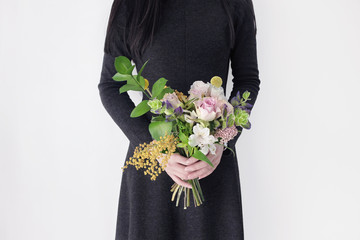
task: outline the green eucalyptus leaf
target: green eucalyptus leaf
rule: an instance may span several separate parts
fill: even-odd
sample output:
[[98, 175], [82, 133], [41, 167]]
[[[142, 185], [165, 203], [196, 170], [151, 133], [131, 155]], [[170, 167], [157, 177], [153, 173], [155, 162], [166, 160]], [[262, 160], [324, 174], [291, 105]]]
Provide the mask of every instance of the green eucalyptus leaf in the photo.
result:
[[194, 148], [194, 152], [192, 156], [193, 157], [203, 161], [207, 163], [211, 166], [214, 167], [214, 166], [211, 162], [207, 157], [207, 156], [202, 153], [201, 151], [196, 148]]
[[188, 138], [183, 132], [179, 132], [179, 138], [181, 141], [182, 142], [186, 144], [188, 143]]
[[132, 116], [132, 118], [140, 116], [144, 114], [150, 110], [150, 106], [147, 103], [148, 100], [144, 100], [138, 104], [132, 111], [130, 115], [131, 118]]
[[152, 122], [159, 121], [165, 121], [165, 117], [161, 116], [152, 116], [152, 121], [151, 119]]
[[189, 145], [187, 145], [188, 150], [191, 156], [192, 154], [192, 152], [194, 148], [195, 148], [197, 147], [193, 147]]
[[120, 94], [129, 90], [139, 91], [143, 91], [142, 90], [138, 85], [126, 84], [122, 86], [119, 90]]
[[172, 122], [158, 121], [154, 121], [156, 122], [151, 122], [149, 125], [149, 131], [153, 139], [160, 140], [160, 136], [164, 136], [167, 134], [171, 134], [172, 126]]
[[136, 78], [137, 80], [140, 84], [143, 89], [144, 89], [145, 85], [145, 81], [144, 77], [143, 77], [139, 75], [137, 75]]
[[126, 70], [126, 74], [132, 75], [133, 70], [135, 67], [135, 65], [133, 65]]
[[164, 78], [160, 78], [153, 84], [152, 89], [152, 97], [154, 98], [158, 96], [163, 90], [165, 85], [166, 85], [167, 80]]
[[127, 80], [127, 84], [135, 85], [139, 86], [136, 80], [136, 76], [133, 76]]
[[148, 62], [150, 60], [147, 60], [143, 65], [140, 70], [138, 74], [138, 82], [139, 80], [140, 75], [141, 76], [144, 69], [144, 68]]
[[177, 147], [182, 148], [186, 147], [187, 145], [188, 144], [184, 143], [181, 142], [177, 144]]
[[174, 91], [172, 88], [168, 87], [167, 87], [163, 89], [160, 94], [156, 96], [156, 98], [161, 100], [166, 93], [173, 93]]
[[132, 78], [132, 76], [128, 74], [126, 74], [116, 73], [112, 78], [114, 79], [112, 80], [119, 81], [125, 81]]
[[132, 65], [131, 66], [131, 61], [125, 56], [119, 56], [115, 58], [115, 60], [114, 64], [117, 71], [118, 72], [124, 74], [128, 74], [128, 72]]

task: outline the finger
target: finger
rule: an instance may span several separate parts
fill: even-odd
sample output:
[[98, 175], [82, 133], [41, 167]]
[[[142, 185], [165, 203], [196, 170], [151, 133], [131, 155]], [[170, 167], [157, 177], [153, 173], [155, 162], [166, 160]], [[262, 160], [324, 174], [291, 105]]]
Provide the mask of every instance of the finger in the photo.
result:
[[201, 169], [192, 173], [191, 172], [188, 176], [188, 179], [194, 179], [206, 174], [210, 174], [212, 171], [207, 168], [202, 168], [204, 169]]
[[172, 164], [167, 167], [167, 171], [168, 171], [172, 174], [177, 176], [182, 179], [187, 180], [188, 172], [185, 172], [184, 170], [184, 166], [182, 166], [182, 165], [175, 162], [172, 163]]
[[173, 175], [171, 174], [170, 176], [176, 183], [180, 185], [188, 188], [192, 188], [191, 184], [187, 182], [184, 181], [175, 175]]
[[181, 164], [175, 162], [175, 164], [174, 162], [171, 166], [171, 168], [180, 173], [184, 175], [186, 175], [189, 173], [183, 169], [185, 169], [185, 166]]
[[187, 165], [187, 158], [180, 155], [178, 155], [174, 158], [175, 162], [176, 162], [183, 165]]
[[203, 161], [198, 161], [200, 162], [197, 162], [191, 165], [184, 168], [184, 171], [189, 172], [195, 171], [203, 168], [209, 166], [209, 164], [208, 163]]
[[199, 159], [192, 157], [188, 158], [186, 161], [186, 165], [190, 165], [195, 163], [196, 162], [201, 161]]
[[188, 180], [188, 174], [184, 172], [178, 171], [175, 169], [171, 169], [173, 170], [170, 170], [173, 174], [180, 178], [184, 180]]

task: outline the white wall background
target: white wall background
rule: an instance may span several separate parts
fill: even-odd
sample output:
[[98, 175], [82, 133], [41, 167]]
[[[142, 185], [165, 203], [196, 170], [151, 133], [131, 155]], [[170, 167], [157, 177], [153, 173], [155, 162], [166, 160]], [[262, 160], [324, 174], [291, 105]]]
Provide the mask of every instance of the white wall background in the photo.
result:
[[[11, 240], [114, 239], [118, 200], [123, 162], [125, 158], [128, 140], [106, 113], [100, 101], [97, 86], [100, 74], [106, 25], [112, 1], [92, 0], [88, 1], [0, 0], [0, 104], [1, 110], [0, 133], [0, 239]], [[237, 144], [242, 187], [245, 235], [247, 240], [360, 240], [360, 163], [359, 144], [360, 30], [360, 2], [356, 0], [335, 1], [306, 0], [302, 1], [286, 0], [269, 1], [254, 0], [258, 26], [258, 60], [262, 83], [257, 102], [251, 117], [252, 129], [243, 133]]]

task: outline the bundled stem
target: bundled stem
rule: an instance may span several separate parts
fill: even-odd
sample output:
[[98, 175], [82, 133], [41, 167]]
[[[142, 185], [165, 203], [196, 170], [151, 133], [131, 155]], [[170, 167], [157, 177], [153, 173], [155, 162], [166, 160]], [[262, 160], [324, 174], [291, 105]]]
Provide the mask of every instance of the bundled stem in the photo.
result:
[[[178, 207], [180, 197], [181, 197], [183, 191], [184, 193], [184, 209], [188, 209], [186, 208], [190, 206], [190, 188], [185, 187], [180, 185], [176, 183], [175, 182], [172, 186], [170, 191], [173, 192], [172, 199], [170, 200], [174, 201], [176, 197], [176, 207]], [[199, 206], [205, 201], [199, 181], [199, 177], [195, 179], [187, 180], [186, 181], [191, 184], [192, 188], [191, 189], [195, 207]], [[184, 156], [189, 157], [189, 153], [186, 148], [179, 148], [179, 153]]]

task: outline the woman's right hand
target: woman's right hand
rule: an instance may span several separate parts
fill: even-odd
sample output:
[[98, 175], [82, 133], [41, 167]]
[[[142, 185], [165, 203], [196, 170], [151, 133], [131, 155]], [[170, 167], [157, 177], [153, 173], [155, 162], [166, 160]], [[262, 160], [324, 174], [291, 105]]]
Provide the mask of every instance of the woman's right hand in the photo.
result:
[[[191, 184], [186, 181], [187, 179], [188, 181], [187, 177], [191, 172], [186, 171], [184, 170], [187, 165], [190, 165], [198, 161], [200, 161], [199, 160], [193, 157], [187, 158], [182, 156], [178, 153], [173, 153], [170, 157], [165, 168], [166, 173], [178, 184], [185, 187], [190, 188], [192, 188]], [[158, 159], [157, 159], [160, 164], [162, 160], [162, 158]]]

